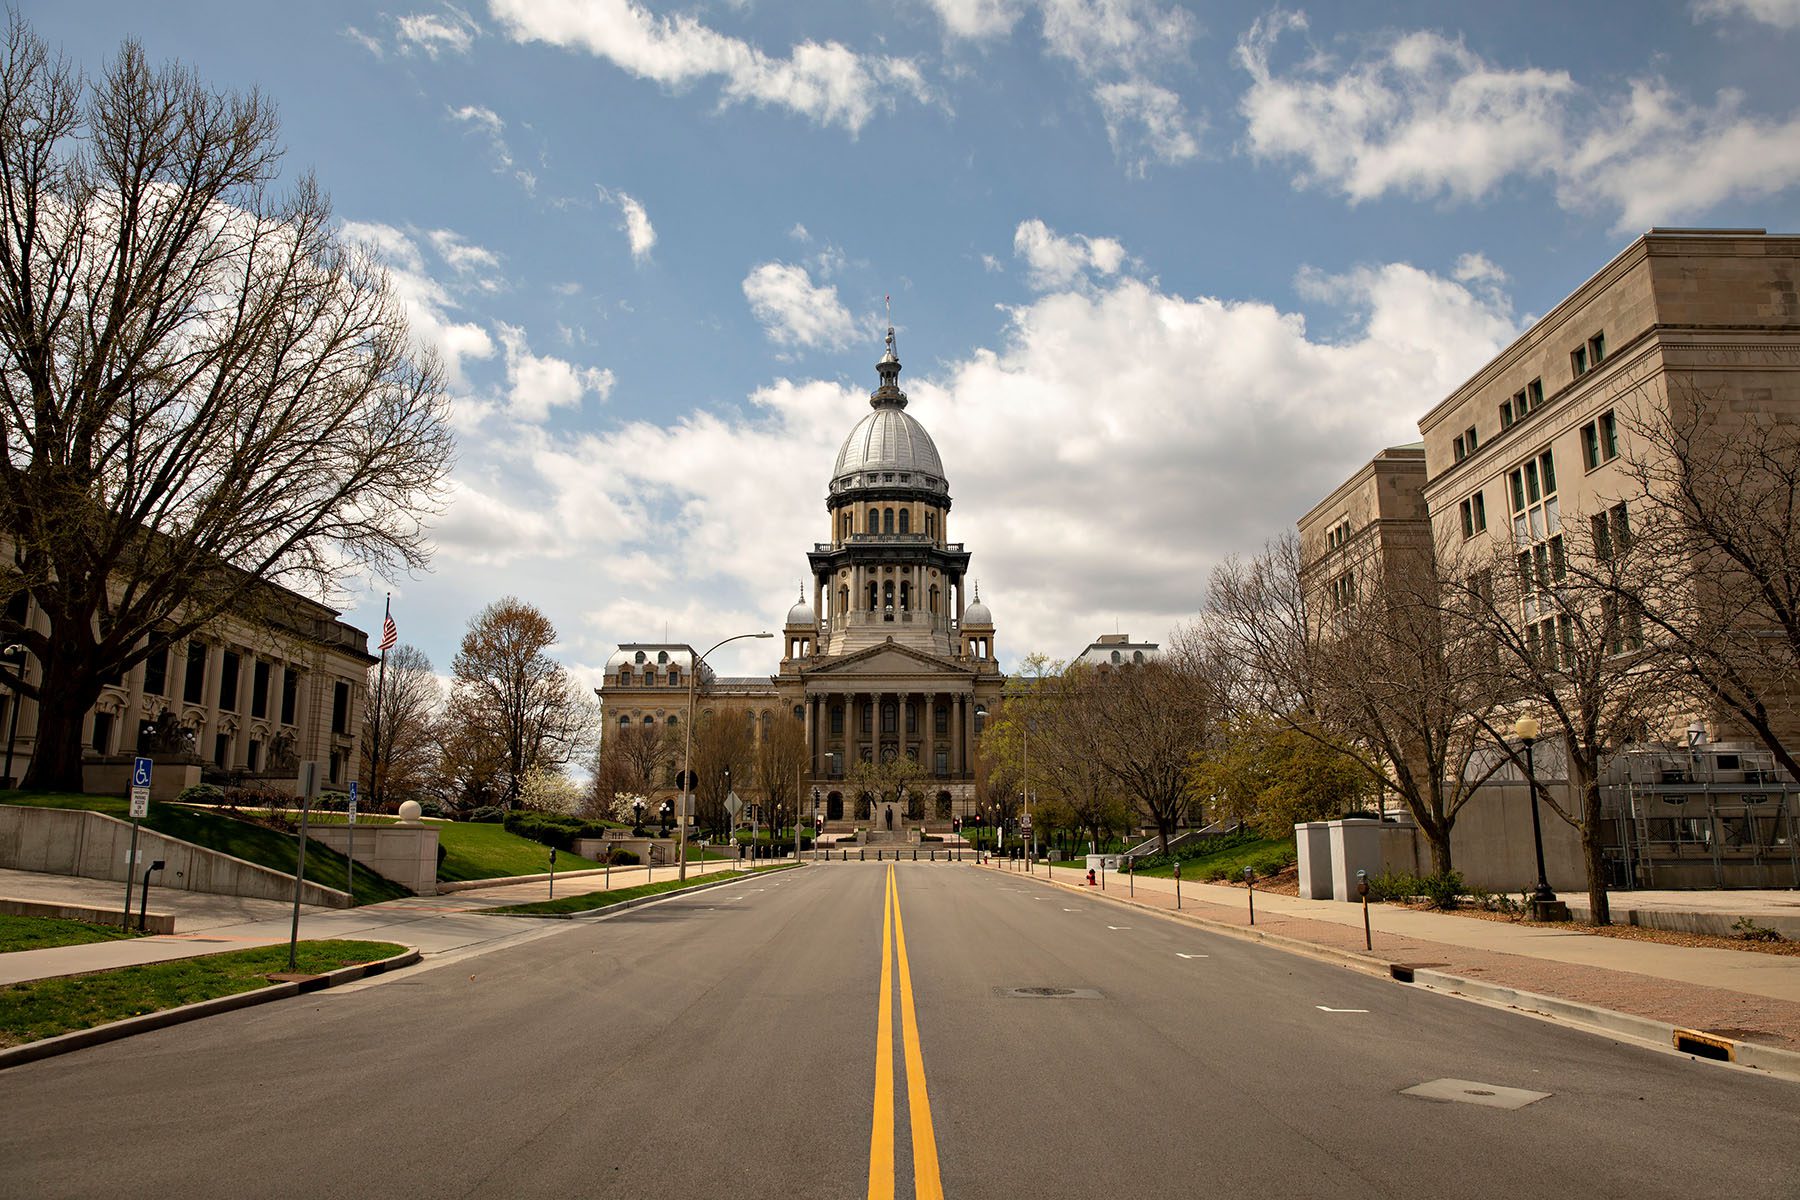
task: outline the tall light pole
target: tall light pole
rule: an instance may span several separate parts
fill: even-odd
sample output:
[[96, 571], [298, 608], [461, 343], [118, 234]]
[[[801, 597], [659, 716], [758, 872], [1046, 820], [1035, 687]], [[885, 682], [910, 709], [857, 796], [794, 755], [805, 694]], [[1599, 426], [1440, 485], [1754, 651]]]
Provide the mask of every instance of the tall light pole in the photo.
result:
[[1533, 747], [1540, 733], [1540, 722], [1529, 715], [1518, 718], [1513, 730], [1523, 743], [1526, 756], [1526, 775], [1530, 799], [1537, 873], [1537, 882], [1532, 901], [1535, 916], [1542, 918], [1543, 910], [1557, 902], [1556, 894], [1548, 883], [1542, 842], [1540, 817], [1534, 766]]
[[747, 638], [767, 639], [774, 636], [770, 631], [735, 635], [722, 640], [697, 657], [689, 665], [688, 704], [684, 746], [682, 793], [682, 811], [677, 814], [678, 828], [678, 880], [686, 881], [687, 812], [694, 782], [691, 770], [691, 746], [694, 718], [695, 680], [706, 657], [727, 643]]

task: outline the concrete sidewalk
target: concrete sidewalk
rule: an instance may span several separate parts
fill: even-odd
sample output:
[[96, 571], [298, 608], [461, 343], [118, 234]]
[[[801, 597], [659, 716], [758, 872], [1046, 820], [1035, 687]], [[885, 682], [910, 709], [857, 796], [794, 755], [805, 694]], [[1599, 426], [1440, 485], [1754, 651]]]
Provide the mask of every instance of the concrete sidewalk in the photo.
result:
[[[132, 939], [0, 954], [0, 985], [287, 942], [293, 906], [283, 903], [151, 887], [150, 909], [176, 915], [175, 933]], [[483, 914], [484, 909], [550, 899], [551, 886], [548, 878], [519, 883], [497, 880], [491, 885], [429, 897], [411, 897], [348, 910], [302, 907], [300, 937], [394, 941], [420, 950], [426, 964], [452, 956], [460, 958], [529, 940], [564, 927]], [[123, 909], [123, 884], [69, 876], [0, 869], [0, 897]], [[678, 867], [617, 867], [608, 874], [582, 874], [557, 878], [555, 892], [567, 896], [677, 879]], [[719, 861], [689, 864], [689, 878], [727, 875], [733, 864]]]
[[[1421, 967], [1633, 1014], [1687, 1028], [1727, 1031], [1782, 1049], [1800, 1049], [1800, 957], [1704, 947], [1685, 947], [1559, 928], [1371, 904], [1373, 951], [1364, 951], [1361, 905], [1257, 892], [1256, 929], [1338, 953], [1366, 959], [1375, 967], [1397, 964]], [[1183, 881], [1180, 888], [1183, 914], [1240, 929], [1249, 925], [1246, 889]], [[1105, 895], [1165, 910], [1175, 908], [1174, 880], [1108, 874]], [[1059, 869], [1049, 877], [1039, 863], [1033, 876], [1096, 895], [1082, 883], [1086, 873]]]

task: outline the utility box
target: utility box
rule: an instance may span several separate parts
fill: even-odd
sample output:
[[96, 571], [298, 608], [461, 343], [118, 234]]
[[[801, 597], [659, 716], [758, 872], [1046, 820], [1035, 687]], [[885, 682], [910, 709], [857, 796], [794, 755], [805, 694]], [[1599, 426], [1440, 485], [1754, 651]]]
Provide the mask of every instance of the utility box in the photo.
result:
[[1333, 899], [1333, 882], [1330, 823], [1322, 821], [1297, 823], [1294, 827], [1296, 840], [1299, 877], [1299, 896], [1310, 899]]

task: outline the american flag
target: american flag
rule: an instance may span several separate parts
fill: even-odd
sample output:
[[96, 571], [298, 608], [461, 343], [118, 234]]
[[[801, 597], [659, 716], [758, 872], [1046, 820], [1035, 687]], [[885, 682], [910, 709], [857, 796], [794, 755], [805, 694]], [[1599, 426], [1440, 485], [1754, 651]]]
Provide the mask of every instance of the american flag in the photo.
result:
[[395, 646], [397, 642], [397, 627], [390, 614], [385, 617], [382, 638], [379, 645], [380, 652], [384, 654]]

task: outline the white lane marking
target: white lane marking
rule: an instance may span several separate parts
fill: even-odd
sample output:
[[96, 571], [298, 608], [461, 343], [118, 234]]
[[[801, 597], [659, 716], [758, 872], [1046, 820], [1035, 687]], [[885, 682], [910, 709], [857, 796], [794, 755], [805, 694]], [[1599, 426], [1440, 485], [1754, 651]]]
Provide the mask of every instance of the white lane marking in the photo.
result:
[[1356, 1008], [1334, 1008], [1322, 1005], [1314, 1006], [1321, 1011], [1328, 1013], [1367, 1013], [1371, 1010]]
[[1185, 959], [1200, 959], [1209, 958], [1209, 955], [1203, 954], [1193, 954], [1176, 952], [1178, 957]]
[[1079, 909], [1066, 907], [1061, 910], [1067, 912], [1075, 912]]
[[1114, 926], [1110, 925], [1106, 927], [1110, 930], [1128, 930], [1133, 927]]

